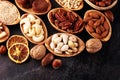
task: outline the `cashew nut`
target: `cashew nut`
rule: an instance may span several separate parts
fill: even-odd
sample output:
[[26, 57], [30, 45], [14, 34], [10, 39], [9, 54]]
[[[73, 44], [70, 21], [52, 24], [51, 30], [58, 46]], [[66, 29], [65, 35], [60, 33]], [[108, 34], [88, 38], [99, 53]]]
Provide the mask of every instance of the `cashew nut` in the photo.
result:
[[53, 41], [56, 45], [57, 44], [62, 41], [62, 38], [60, 37], [55, 38]]
[[0, 38], [2, 38], [6, 36], [8, 34], [4, 31], [3, 30], [0, 34]]
[[56, 48], [54, 48], [54, 52], [57, 53], [62, 54], [62, 51], [60, 49]]
[[67, 51], [69, 48], [69, 46], [67, 45], [63, 45], [61, 49], [61, 51]]
[[58, 37], [58, 34], [54, 34], [52, 37], [52, 41], [54, 41], [54, 39]]
[[61, 34], [60, 38], [61, 36], [63, 39], [63, 43], [66, 44], [67, 44], [68, 40], [68, 35], [66, 34]]
[[33, 41], [38, 42], [42, 41], [44, 39], [44, 35], [36, 35], [38, 36], [34, 36], [32, 37]]
[[30, 21], [30, 22], [34, 22], [35, 18], [32, 14], [28, 14], [27, 17]]
[[61, 49], [64, 44], [62, 43], [64, 42], [60, 42], [58, 43], [56, 48]]
[[51, 49], [54, 49], [55, 47], [55, 45], [52, 41], [50, 44]]

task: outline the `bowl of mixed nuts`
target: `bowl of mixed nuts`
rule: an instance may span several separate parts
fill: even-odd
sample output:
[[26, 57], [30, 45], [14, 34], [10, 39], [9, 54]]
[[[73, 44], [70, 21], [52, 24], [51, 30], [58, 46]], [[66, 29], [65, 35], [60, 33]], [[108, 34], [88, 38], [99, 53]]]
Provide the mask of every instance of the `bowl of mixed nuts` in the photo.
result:
[[86, 3], [95, 9], [100, 10], [107, 10], [112, 8], [117, 4], [118, 0], [85, 0]]
[[66, 33], [57, 33], [55, 34], [54, 34], [48, 38], [45, 42], [45, 45], [50, 52], [57, 56], [64, 57], [70, 57], [75, 56], [79, 54], [84, 50], [85, 46], [84, 42], [78, 37], [72, 34]]

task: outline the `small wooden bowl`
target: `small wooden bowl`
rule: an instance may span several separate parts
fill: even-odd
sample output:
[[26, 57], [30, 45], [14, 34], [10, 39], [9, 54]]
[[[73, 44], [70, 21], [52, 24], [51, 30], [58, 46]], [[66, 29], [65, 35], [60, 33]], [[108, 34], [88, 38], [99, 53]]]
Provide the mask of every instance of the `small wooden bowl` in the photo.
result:
[[[38, 13], [32, 10], [34, 9], [30, 8], [28, 9], [22, 7], [22, 5], [18, 4], [17, 0], [15, 0], [16, 5], [23, 11], [29, 13], [38, 15], [42, 15], [47, 13], [51, 8], [52, 5], [51, 4], [50, 0], [46, 0], [47, 3], [48, 1], [49, 6], [46, 12], [40, 13]], [[41, 2], [41, 4], [42, 4], [42, 3]]]
[[[37, 16], [33, 14], [32, 14], [35, 18], [40, 20], [42, 25], [42, 27], [44, 31], [44, 40], [40, 41], [41, 42], [36, 42], [31, 39], [33, 38], [28, 37], [25, 33], [24, 35], [23, 29], [23, 25], [20, 25], [20, 28], [23, 34], [31, 43], [36, 44], [43, 44], [47, 38], [48, 35], [46, 26], [44, 22], [43, 23], [42, 19]], [[23, 14], [21, 17], [21, 20], [26, 17], [29, 13], [25, 13], [27, 14]]]
[[53, 13], [60, 9], [64, 9], [63, 10], [71, 12], [75, 15], [77, 15], [80, 21], [83, 22], [82, 18], [77, 14], [74, 12], [70, 10], [62, 8], [55, 8], [49, 11], [47, 16], [49, 21], [53, 28], [55, 28], [57, 31], [62, 32], [66, 32], [71, 34], [75, 34], [79, 33], [83, 31], [84, 27], [83, 28], [81, 24], [81, 28], [77, 31], [71, 32], [66, 31], [62, 29], [61, 29], [54, 24], [53, 23], [50, 18], [50, 16], [51, 18], [50, 13]]
[[[56, 53], [51, 49], [50, 45], [51, 39], [53, 35], [52, 35], [49, 37], [48, 38], [45, 42], [45, 45], [48, 50], [52, 53], [57, 56], [64, 57], [70, 57], [75, 56], [79, 54], [84, 50], [85, 46], [84, 42], [78, 37], [72, 34], [66, 33], [66, 34], [70, 36], [71, 35], [75, 36], [77, 38], [79, 47], [78, 46], [78, 51], [75, 53], [71, 54], [67, 54], [61, 53], [63, 54]], [[57, 33], [55, 33], [59, 35], [64, 33]]]
[[58, 4], [64, 8], [71, 10], [78, 11], [76, 10], [81, 10], [83, 8], [84, 4], [84, 2], [82, 0], [81, 5], [77, 8], [75, 8], [71, 9], [73, 8], [68, 8], [61, 4], [60, 4], [59, 0], [55, 0]]
[[[2, 14], [0, 14], [0, 15], [5, 19], [7, 20], [3, 20], [1, 17], [0, 21], [6, 25], [14, 25], [19, 23], [20, 19], [20, 13], [16, 6], [12, 3], [10, 1], [4, 0], [2, 1], [0, 1], [0, 4], [2, 7], [1, 10]], [[15, 20], [13, 22], [9, 22], [12, 20]], [[3, 7], [2, 5], [3, 5], [5, 6]], [[6, 18], [7, 15], [7, 19]], [[7, 8], [8, 7], [10, 8]], [[5, 13], [3, 13], [3, 12], [4, 12]]]
[[1, 26], [5, 29], [3, 30], [8, 34], [6, 36], [0, 39], [0, 43], [4, 42], [5, 41], [9, 38], [10, 34], [10, 32], [7, 26], [3, 25]]
[[[90, 10], [86, 11], [84, 15], [84, 20], [86, 18], [88, 13], [92, 12], [96, 12], [102, 15], [102, 17], [103, 15], [106, 20], [109, 26], [109, 30], [108, 35], [104, 38], [100, 39], [101, 41], [106, 42], [110, 39], [112, 32], [111, 24], [110, 23], [107, 17], [102, 13], [96, 10]], [[86, 31], [87, 31], [92, 37], [97, 38], [91, 34], [86, 28], [85, 26]]]
[[112, 8], [117, 4], [118, 0], [116, 0], [110, 5], [105, 7], [101, 7], [94, 4], [90, 1], [88, 0], [84, 0], [88, 5], [95, 9], [100, 10], [107, 10]]

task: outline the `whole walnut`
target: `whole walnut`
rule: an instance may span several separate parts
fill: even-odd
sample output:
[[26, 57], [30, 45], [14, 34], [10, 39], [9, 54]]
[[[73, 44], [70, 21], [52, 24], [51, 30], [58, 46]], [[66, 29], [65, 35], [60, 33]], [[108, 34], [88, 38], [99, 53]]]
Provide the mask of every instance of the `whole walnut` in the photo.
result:
[[33, 59], [40, 60], [44, 57], [46, 53], [46, 49], [44, 45], [37, 45], [33, 47], [30, 51], [30, 55]]
[[86, 50], [90, 53], [95, 53], [99, 51], [102, 47], [102, 42], [98, 39], [93, 38], [89, 39], [86, 43]]

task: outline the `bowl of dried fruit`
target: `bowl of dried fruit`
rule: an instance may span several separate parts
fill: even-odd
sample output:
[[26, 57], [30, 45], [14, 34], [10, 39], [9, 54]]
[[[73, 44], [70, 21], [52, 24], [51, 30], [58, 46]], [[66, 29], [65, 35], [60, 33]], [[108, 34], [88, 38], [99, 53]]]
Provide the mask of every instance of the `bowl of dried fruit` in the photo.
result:
[[72, 34], [66, 33], [57, 33], [55, 34], [54, 34], [48, 38], [45, 42], [45, 45], [50, 52], [57, 56], [64, 57], [70, 57], [75, 56], [79, 54], [84, 50], [85, 46], [84, 42], [78, 37]]
[[81, 10], [83, 8], [84, 4], [83, 0], [55, 0], [58, 4], [64, 8], [76, 11], [77, 10]]
[[50, 10], [47, 16], [48, 16], [48, 19], [52, 26], [57, 30], [61, 32], [65, 32], [73, 34], [79, 33], [84, 29], [82, 25], [83, 21], [81, 17], [77, 14], [74, 12], [67, 9], [61, 8], [55, 8], [51, 10]]
[[100, 10], [107, 10], [112, 8], [117, 4], [118, 0], [85, 0], [86, 3], [95, 9]]
[[84, 25], [87, 32], [93, 37], [102, 40], [100, 41], [105, 41], [105, 42], [109, 40], [111, 36], [112, 32], [112, 30], [111, 25], [109, 21], [105, 15], [99, 11], [95, 10], [89, 10], [85, 12], [84, 19]]
[[42, 15], [47, 13], [51, 8], [51, 4], [50, 0], [15, 0], [16, 5], [22, 10], [25, 12], [34, 14], [38, 15]]
[[20, 24], [20, 28], [24, 36], [31, 42], [35, 44], [43, 44], [45, 40], [46, 40], [48, 35], [46, 26], [42, 20], [43, 19], [41, 19], [37, 16], [33, 14], [25, 13], [27, 14], [23, 14], [21, 17]]

